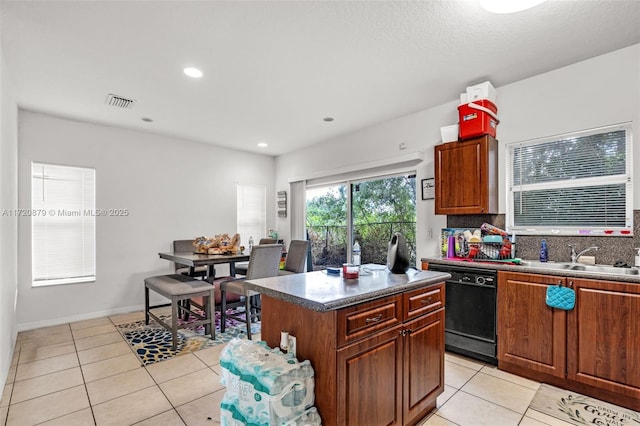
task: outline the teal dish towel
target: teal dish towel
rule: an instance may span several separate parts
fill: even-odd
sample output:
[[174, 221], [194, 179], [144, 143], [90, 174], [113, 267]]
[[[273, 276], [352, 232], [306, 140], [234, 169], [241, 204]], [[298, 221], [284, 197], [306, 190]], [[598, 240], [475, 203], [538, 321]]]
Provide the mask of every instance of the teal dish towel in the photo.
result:
[[546, 297], [546, 304], [551, 307], [559, 309], [568, 310], [572, 310], [575, 305], [575, 291], [570, 288], [558, 285], [552, 285], [547, 288]]

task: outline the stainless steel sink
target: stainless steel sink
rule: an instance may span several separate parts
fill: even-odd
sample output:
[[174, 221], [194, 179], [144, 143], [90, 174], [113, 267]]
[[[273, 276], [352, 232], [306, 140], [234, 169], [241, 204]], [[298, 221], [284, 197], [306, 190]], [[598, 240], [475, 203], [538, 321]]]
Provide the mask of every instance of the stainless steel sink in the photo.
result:
[[545, 269], [580, 271], [605, 274], [628, 275], [639, 275], [639, 270], [635, 268], [616, 267], [604, 265], [575, 264], [568, 262], [549, 262], [527, 261], [522, 261], [520, 264], [527, 267]]
[[591, 272], [598, 273], [611, 274], [634, 275], [638, 275], [639, 273], [638, 269], [634, 268], [617, 267], [600, 265], [592, 265], [574, 264], [568, 269], [570, 270]]
[[533, 268], [550, 269], [555, 269], [566, 270], [570, 269], [572, 265], [571, 263], [551, 262], [526, 261], [525, 261], [520, 261], [520, 265]]

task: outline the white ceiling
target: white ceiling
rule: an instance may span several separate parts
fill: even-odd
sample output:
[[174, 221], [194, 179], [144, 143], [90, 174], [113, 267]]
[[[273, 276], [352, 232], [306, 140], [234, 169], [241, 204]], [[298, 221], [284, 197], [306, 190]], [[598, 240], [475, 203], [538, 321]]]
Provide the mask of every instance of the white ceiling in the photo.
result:
[[[0, 0], [2, 47], [20, 107], [77, 119], [137, 129], [249, 151], [278, 155], [377, 123], [457, 99], [469, 84], [490, 80], [496, 87], [640, 42], [640, 0], [552, 0], [526, 12], [498, 16], [480, 9], [476, 0], [424, 1], [47, 1]], [[104, 105], [109, 92], [137, 100], [135, 108], [126, 110]], [[191, 65], [201, 68], [205, 76], [197, 81], [183, 76], [182, 68]], [[259, 141], [268, 142], [269, 148], [257, 148]], [[141, 117], [152, 117], [153, 123], [142, 122]], [[330, 115], [335, 121], [323, 122]]]

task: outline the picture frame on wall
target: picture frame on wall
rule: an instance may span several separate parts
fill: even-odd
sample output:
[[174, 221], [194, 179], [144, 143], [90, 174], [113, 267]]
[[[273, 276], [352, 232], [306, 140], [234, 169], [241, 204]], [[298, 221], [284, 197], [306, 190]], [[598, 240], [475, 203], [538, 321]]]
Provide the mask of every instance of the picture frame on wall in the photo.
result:
[[435, 199], [435, 178], [427, 178], [421, 180], [421, 190], [422, 200], [428, 200]]

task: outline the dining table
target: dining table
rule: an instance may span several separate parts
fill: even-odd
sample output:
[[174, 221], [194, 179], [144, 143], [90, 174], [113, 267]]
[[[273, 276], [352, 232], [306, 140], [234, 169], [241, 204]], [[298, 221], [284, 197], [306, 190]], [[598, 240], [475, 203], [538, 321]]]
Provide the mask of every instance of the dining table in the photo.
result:
[[196, 267], [203, 266], [207, 266], [207, 281], [213, 282], [215, 278], [215, 265], [228, 263], [230, 270], [230, 276], [235, 277], [235, 263], [238, 262], [248, 261], [250, 257], [249, 254], [240, 253], [236, 254], [211, 254], [188, 252], [158, 252], [160, 258], [186, 266], [190, 267], [190, 275], [193, 275]]

